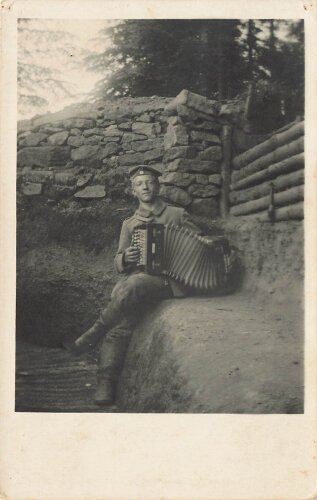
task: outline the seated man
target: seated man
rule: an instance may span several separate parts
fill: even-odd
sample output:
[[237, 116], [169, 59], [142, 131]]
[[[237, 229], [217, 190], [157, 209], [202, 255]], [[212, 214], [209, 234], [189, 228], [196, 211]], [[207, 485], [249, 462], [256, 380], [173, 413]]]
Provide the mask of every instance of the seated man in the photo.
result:
[[151, 275], [141, 271], [136, 265], [140, 251], [131, 244], [133, 230], [138, 226], [151, 222], [163, 224], [172, 223], [178, 226], [187, 226], [192, 232], [200, 233], [199, 229], [190, 221], [188, 213], [182, 208], [170, 206], [163, 202], [159, 197], [159, 183], [158, 178], [161, 174], [153, 166], [141, 166], [131, 168], [130, 173], [133, 195], [139, 200], [139, 206], [134, 215], [123, 222], [115, 264], [117, 271], [125, 275], [114, 288], [111, 295], [111, 300], [92, 327], [72, 343], [64, 343], [65, 347], [69, 349], [75, 354], [81, 354], [93, 348], [102, 339], [97, 375], [98, 382], [95, 397], [95, 403], [101, 405], [112, 404], [115, 399], [115, 392], [117, 381], [123, 366], [124, 359], [134, 327], [144, 312], [146, 308], [162, 300], [174, 297], [183, 297], [192, 292], [190, 288], [162, 275]]

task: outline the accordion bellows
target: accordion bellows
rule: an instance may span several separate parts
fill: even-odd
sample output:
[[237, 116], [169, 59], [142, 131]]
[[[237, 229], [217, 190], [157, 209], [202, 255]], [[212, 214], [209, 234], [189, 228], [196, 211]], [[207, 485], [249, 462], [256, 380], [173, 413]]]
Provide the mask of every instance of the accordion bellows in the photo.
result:
[[140, 249], [140, 253], [137, 265], [150, 274], [163, 274], [190, 287], [200, 290], [215, 290], [225, 286], [229, 267], [230, 247], [225, 237], [202, 237], [192, 232], [185, 227], [181, 227], [170, 224], [165, 225], [152, 223], [138, 227], [133, 231], [132, 244]]

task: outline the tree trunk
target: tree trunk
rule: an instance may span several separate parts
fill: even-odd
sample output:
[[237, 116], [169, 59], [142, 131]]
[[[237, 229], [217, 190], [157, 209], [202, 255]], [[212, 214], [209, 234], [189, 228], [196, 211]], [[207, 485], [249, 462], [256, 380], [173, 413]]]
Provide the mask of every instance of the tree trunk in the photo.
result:
[[243, 179], [236, 182], [232, 183], [230, 187], [231, 191], [236, 190], [243, 189], [247, 187], [256, 185], [261, 183], [266, 180], [275, 178], [279, 175], [285, 174], [299, 169], [304, 166], [304, 153], [301, 153], [285, 159], [282, 161], [274, 164], [265, 169], [255, 173]]
[[286, 131], [274, 135], [267, 140], [249, 150], [234, 158], [232, 164], [234, 169], [240, 169], [245, 166], [249, 164], [253, 161], [263, 156], [272, 151], [278, 147], [288, 143], [300, 136], [304, 134], [304, 121], [296, 123]]
[[284, 175], [282, 175], [271, 181], [268, 181], [261, 184], [244, 190], [231, 192], [229, 197], [231, 205], [235, 205], [247, 202], [253, 199], [256, 199], [269, 194], [271, 190], [272, 182], [274, 185], [274, 192], [279, 192], [285, 189], [303, 184], [305, 175], [303, 169]]

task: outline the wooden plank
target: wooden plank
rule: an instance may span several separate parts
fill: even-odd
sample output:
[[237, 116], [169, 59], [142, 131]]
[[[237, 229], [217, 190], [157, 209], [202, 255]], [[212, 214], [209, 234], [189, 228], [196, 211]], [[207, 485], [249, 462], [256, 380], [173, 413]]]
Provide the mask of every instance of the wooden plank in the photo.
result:
[[240, 169], [245, 166], [257, 159], [263, 156], [281, 146], [290, 142], [304, 134], [304, 121], [297, 123], [287, 130], [283, 132], [274, 135], [262, 143], [234, 158], [232, 164], [234, 169]]

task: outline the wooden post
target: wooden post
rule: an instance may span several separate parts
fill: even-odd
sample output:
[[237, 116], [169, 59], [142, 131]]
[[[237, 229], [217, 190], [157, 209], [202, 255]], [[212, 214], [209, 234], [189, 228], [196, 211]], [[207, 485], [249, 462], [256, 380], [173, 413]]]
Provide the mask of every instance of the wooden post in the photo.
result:
[[220, 197], [220, 214], [223, 219], [228, 215], [230, 207], [229, 196], [230, 189], [231, 167], [232, 143], [232, 127], [228, 125], [224, 125], [222, 132], [222, 137], [223, 159], [221, 165], [221, 169], [222, 185]]

